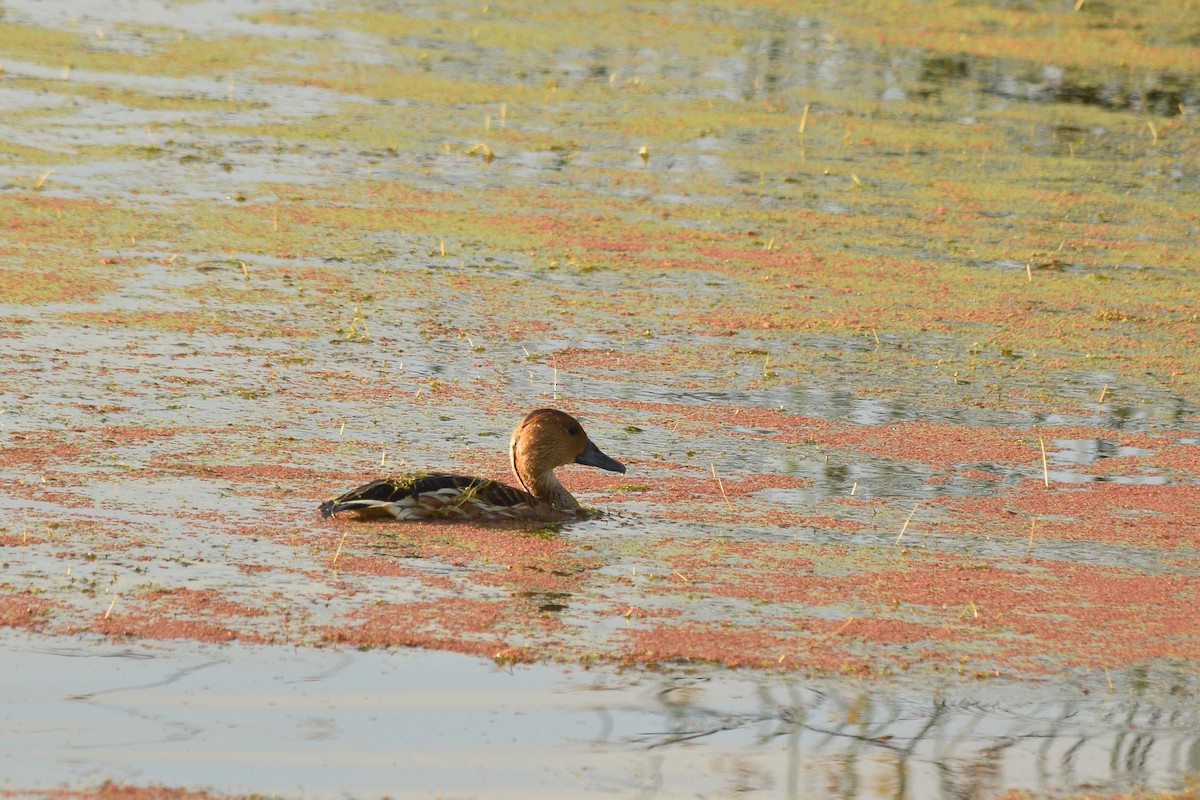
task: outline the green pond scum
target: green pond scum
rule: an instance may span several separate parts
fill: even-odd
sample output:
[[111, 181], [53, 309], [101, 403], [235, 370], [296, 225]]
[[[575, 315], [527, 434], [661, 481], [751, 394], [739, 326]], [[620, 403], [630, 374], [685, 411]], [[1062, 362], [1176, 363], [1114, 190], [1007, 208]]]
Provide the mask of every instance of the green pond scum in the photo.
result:
[[[100, 635], [121, 642], [191, 639], [317, 649], [429, 648], [513, 663], [559, 662], [640, 670], [748, 670], [878, 681], [1104, 680], [1105, 671], [1169, 673], [1200, 658], [1195, 602], [1200, 514], [1200, 3], [1091, 0], [796, 2], [313, 2], [145, 3], [143, 16], [108, 5], [19, 1], [0, 15], [0, 485], [0, 627], [48, 637]], [[378, 475], [443, 471], [507, 480], [506, 429], [530, 409], [568, 409], [629, 472], [624, 479], [564, 467], [561, 480], [598, 514], [568, 525], [537, 530], [321, 521], [318, 502]], [[1121, 772], [1113, 791], [1182, 790], [1195, 758], [1174, 774]], [[1176, 696], [1194, 726], [1197, 684], [1189, 672]], [[1085, 791], [1090, 784], [1066, 780], [1034, 789]]]

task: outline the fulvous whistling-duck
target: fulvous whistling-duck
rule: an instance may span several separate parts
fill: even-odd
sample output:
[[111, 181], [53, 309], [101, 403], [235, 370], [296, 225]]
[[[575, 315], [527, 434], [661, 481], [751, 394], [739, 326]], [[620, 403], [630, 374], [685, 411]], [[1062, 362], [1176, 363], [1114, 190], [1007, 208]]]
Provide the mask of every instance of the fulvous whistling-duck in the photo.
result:
[[506, 520], [511, 519], [562, 520], [579, 515], [584, 509], [556, 478], [554, 471], [558, 466], [574, 463], [592, 466], [612, 472], [625, 473], [625, 466], [599, 450], [575, 418], [556, 409], [539, 409], [528, 414], [513, 431], [509, 446], [510, 465], [522, 489], [484, 478], [441, 473], [401, 475], [374, 481], [321, 504], [319, 510], [325, 518], [346, 510], [363, 518], [391, 516], [398, 520], [457, 519]]

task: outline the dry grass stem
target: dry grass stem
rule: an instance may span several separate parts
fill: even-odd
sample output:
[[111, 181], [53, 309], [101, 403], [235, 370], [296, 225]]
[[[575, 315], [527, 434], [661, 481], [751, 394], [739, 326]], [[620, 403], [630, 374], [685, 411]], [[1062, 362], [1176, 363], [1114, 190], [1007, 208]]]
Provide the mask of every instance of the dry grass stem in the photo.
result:
[[349, 529], [347, 528], [343, 533], [339, 540], [339, 543], [334, 555], [330, 562], [330, 567], [332, 567], [336, 562], [342, 550], [345, 539]]
[[916, 511], [919, 506], [919, 502], [914, 504], [914, 506], [904, 523], [894, 543], [894, 544], [898, 545]]
[[494, 153], [486, 143], [479, 143], [472, 147], [467, 152], [468, 155], [474, 155], [478, 153], [483, 159], [486, 162], [490, 163], [494, 158]]
[[715, 468], [715, 462], [710, 462], [711, 471], [714, 478], [717, 482], [728, 509], [733, 512], [733, 507], [728, 497], [721, 478], [717, 474]]

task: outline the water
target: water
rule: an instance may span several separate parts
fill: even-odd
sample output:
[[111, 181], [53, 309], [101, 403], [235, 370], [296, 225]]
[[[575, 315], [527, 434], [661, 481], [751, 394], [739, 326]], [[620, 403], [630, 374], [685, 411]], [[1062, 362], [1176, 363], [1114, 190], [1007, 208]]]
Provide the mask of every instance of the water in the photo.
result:
[[504, 669], [468, 656], [420, 651], [342, 651], [242, 646], [112, 644], [88, 639], [71, 641], [9, 635], [0, 788], [11, 791], [63, 783], [187, 786], [211, 791], [320, 798], [469, 796], [508, 797], [674, 796], [725, 797], [752, 790], [778, 797], [974, 799], [1022, 788], [1038, 795], [1087, 785], [1093, 793], [1178, 788], [1181, 776], [1200, 770], [1200, 722], [1195, 709], [1196, 675], [1185, 665], [1113, 673], [1079, 673], [1052, 681], [852, 681], [703, 669], [646, 674], [540, 666]]

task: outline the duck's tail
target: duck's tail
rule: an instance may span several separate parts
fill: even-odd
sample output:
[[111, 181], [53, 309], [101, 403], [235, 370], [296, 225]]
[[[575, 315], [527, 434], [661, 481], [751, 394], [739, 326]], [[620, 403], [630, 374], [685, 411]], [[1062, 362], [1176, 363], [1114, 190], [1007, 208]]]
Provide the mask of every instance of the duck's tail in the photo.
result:
[[361, 518], [384, 517], [391, 516], [399, 518], [399, 512], [407, 499], [409, 508], [413, 505], [417, 496], [423, 489], [422, 485], [432, 480], [451, 476], [418, 474], [395, 476], [374, 481], [354, 489], [321, 504], [319, 510], [323, 517], [328, 518], [340, 512], [354, 512]]

